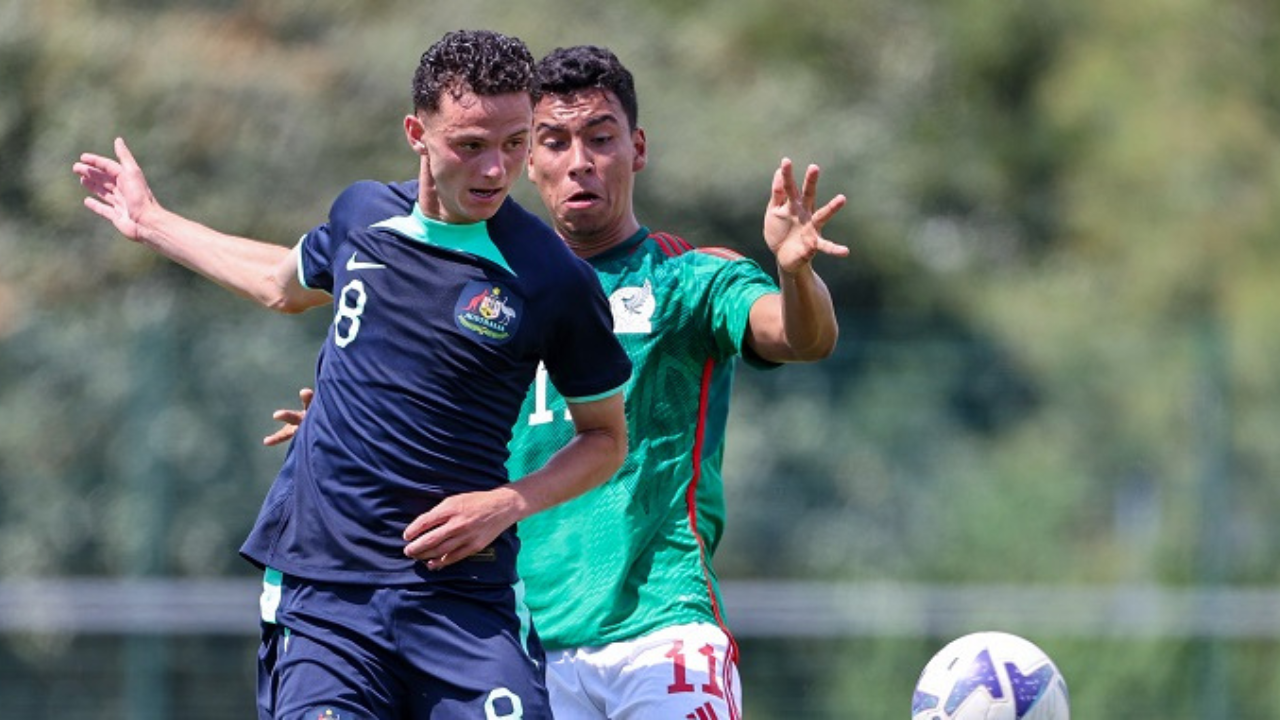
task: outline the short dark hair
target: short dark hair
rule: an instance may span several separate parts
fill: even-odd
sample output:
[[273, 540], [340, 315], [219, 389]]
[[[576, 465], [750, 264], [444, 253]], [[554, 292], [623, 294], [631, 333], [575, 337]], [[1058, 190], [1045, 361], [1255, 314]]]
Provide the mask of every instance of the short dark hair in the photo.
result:
[[460, 30], [448, 33], [422, 54], [413, 82], [414, 110], [437, 111], [444, 93], [449, 91], [455, 99], [468, 92], [482, 97], [517, 92], [533, 92], [534, 58], [524, 42], [517, 38], [486, 30]]
[[570, 95], [583, 90], [598, 89], [611, 92], [619, 99], [631, 130], [638, 128], [638, 103], [632, 74], [610, 50], [598, 46], [580, 45], [566, 48], [557, 48], [538, 62], [532, 97], [535, 104], [545, 95]]

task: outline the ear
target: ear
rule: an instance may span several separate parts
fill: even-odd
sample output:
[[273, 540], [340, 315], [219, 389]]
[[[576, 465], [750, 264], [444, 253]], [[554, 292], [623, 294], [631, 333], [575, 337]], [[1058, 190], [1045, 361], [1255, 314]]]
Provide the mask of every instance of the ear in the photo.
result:
[[632, 165], [633, 172], [637, 172], [643, 169], [647, 163], [647, 142], [645, 132], [643, 128], [636, 128], [632, 133], [632, 141], [634, 150], [633, 167]]
[[424, 123], [416, 114], [409, 114], [404, 119], [404, 128], [406, 139], [408, 143], [415, 153], [421, 155], [426, 152], [425, 138], [426, 130]]

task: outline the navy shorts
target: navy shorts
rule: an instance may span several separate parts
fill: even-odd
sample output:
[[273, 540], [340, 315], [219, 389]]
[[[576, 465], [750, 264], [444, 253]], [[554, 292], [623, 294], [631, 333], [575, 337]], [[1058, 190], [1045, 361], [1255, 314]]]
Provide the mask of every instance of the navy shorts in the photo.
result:
[[263, 597], [263, 637], [259, 652], [258, 693], [259, 718], [272, 720], [550, 720], [543, 649], [530, 625], [519, 588], [459, 582], [392, 587], [315, 583], [269, 571]]

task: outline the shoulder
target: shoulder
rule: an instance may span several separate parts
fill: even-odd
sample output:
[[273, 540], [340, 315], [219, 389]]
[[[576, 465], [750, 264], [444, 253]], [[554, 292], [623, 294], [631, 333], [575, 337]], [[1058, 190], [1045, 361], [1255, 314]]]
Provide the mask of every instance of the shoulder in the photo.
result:
[[333, 203], [330, 213], [331, 219], [343, 219], [353, 226], [366, 226], [387, 218], [406, 215], [411, 212], [417, 197], [417, 181], [387, 183], [370, 180], [363, 180], [351, 184], [340, 193]]
[[711, 246], [709, 247], [697, 248], [696, 252], [703, 256], [716, 259], [725, 262], [749, 261], [747, 257], [737, 251], [730, 248], [717, 246]]
[[659, 253], [667, 258], [680, 260], [687, 263], [716, 265], [741, 261], [751, 262], [749, 258], [731, 248], [719, 246], [697, 246], [680, 236], [668, 232], [654, 231], [649, 234], [647, 240]]
[[520, 274], [527, 270], [549, 282], [597, 282], [590, 265], [575, 255], [549, 225], [536, 215], [528, 211], [513, 199], [508, 198], [497, 212], [488, 222], [489, 235]]
[[755, 260], [732, 248], [720, 246], [696, 246], [679, 236], [664, 232], [651, 232], [646, 241], [649, 267], [643, 271], [656, 290], [673, 299], [680, 298], [688, 305], [710, 308], [719, 303], [721, 298], [744, 294], [776, 291], [776, 283]]

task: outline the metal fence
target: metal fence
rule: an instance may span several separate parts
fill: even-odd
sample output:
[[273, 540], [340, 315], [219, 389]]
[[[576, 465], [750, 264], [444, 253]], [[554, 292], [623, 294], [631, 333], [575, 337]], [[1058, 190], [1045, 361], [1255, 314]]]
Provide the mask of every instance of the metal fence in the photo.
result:
[[[723, 586], [728, 614], [735, 635], [745, 638], [860, 637], [944, 637], [991, 626], [1031, 634], [1098, 638], [1127, 637], [1167, 638], [1280, 639], [1280, 588], [1117, 586], [955, 586], [759, 581], [728, 581]], [[258, 583], [243, 579], [179, 580], [94, 579], [0, 581], [0, 633], [67, 633], [79, 635], [253, 635], [256, 631]]]

